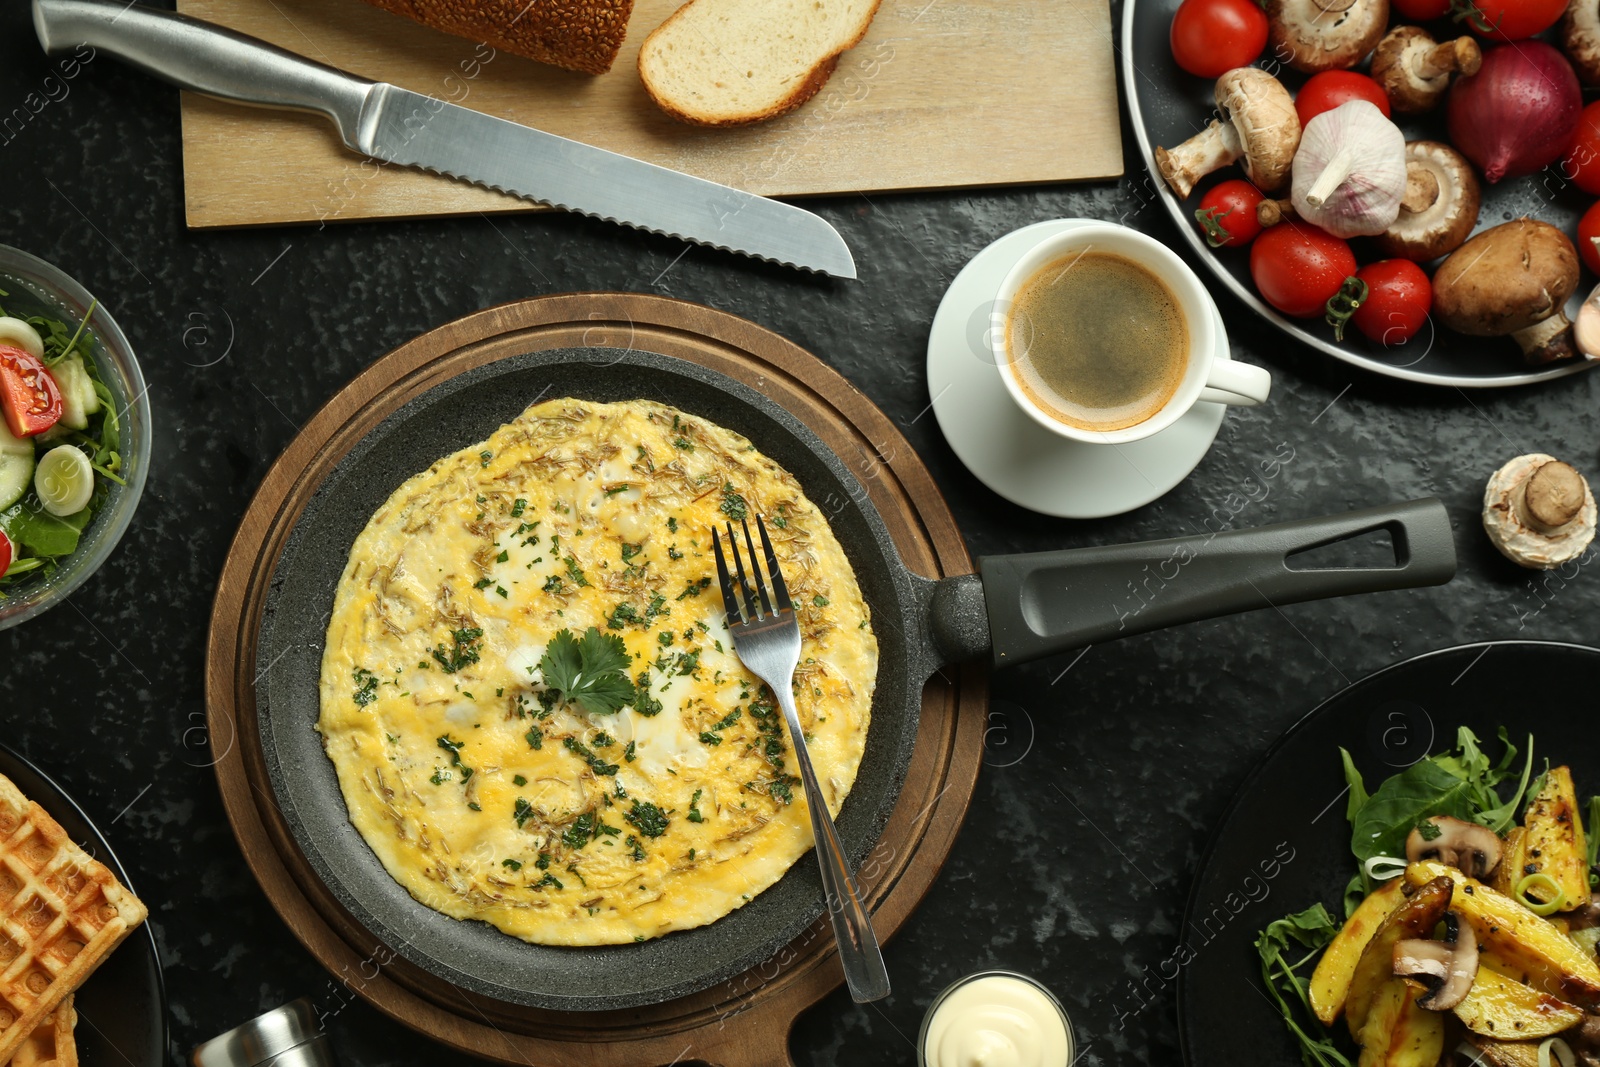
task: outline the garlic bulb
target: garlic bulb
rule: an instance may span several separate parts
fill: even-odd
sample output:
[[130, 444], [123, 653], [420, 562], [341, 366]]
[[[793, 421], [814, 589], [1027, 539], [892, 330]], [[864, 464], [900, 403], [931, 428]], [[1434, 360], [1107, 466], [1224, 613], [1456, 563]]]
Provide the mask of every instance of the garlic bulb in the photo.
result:
[[1382, 233], [1397, 220], [1406, 185], [1405, 139], [1399, 128], [1367, 100], [1352, 100], [1314, 117], [1305, 127], [1293, 165], [1291, 199], [1300, 217], [1339, 238]]

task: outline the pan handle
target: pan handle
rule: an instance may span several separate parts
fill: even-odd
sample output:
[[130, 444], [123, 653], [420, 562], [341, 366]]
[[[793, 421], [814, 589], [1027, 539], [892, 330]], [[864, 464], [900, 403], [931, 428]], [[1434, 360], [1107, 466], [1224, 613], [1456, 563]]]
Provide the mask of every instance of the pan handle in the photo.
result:
[[[1425, 499], [1252, 529], [1140, 543], [992, 557], [979, 560], [995, 665], [1021, 662], [1107, 640], [1252, 609], [1350, 594], [1444, 584], [1456, 573], [1456, 559], [1449, 516], [1438, 498]], [[1394, 566], [1300, 569], [1289, 566], [1293, 554], [1382, 530], [1389, 532], [1397, 562]]]

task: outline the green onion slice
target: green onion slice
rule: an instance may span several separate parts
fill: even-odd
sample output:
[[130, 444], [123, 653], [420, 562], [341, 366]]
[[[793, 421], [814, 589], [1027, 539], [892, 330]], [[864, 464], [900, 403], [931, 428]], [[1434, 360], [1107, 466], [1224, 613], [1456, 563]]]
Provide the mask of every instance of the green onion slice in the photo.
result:
[[1363, 864], [1363, 871], [1369, 879], [1379, 882], [1390, 880], [1404, 873], [1408, 862], [1402, 858], [1379, 855], [1368, 858]]
[[1550, 1037], [1541, 1042], [1538, 1051], [1538, 1067], [1551, 1067], [1552, 1052], [1562, 1067], [1575, 1067], [1576, 1062], [1574, 1053], [1568, 1044], [1559, 1037]]
[[[1513, 892], [1514, 898], [1530, 911], [1539, 916], [1548, 916], [1555, 913], [1566, 901], [1566, 894], [1559, 884], [1550, 876], [1542, 872], [1525, 875], [1516, 885]], [[1551, 894], [1551, 900], [1543, 903], [1528, 896], [1528, 891], [1534, 888], [1544, 890]]]

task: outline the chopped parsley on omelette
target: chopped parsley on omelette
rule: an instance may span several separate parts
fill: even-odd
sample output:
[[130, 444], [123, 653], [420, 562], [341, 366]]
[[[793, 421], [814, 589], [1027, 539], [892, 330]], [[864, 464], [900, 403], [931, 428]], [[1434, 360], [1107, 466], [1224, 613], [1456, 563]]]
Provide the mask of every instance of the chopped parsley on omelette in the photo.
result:
[[353, 823], [390, 874], [419, 901], [452, 917], [480, 919], [531, 943], [581, 945], [630, 942], [713, 922], [771, 886], [813, 843], [785, 720], [768, 690], [739, 664], [725, 625], [710, 539], [713, 526], [763, 515], [799, 614], [804, 640], [795, 685], [797, 707], [829, 809], [836, 813], [855, 779], [867, 735], [878, 648], [854, 574], [824, 517], [789, 474], [737, 434], [650, 400], [605, 404], [563, 398], [536, 404], [484, 442], [442, 459], [398, 488], [356, 539], [335, 597], [322, 666], [320, 729]]

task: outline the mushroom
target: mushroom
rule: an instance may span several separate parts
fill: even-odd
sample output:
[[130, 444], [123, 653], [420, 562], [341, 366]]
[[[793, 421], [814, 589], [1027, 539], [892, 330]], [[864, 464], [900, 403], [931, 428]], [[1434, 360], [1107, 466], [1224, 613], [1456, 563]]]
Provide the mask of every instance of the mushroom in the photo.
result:
[[1215, 83], [1214, 98], [1226, 121], [1212, 120], [1205, 129], [1172, 150], [1158, 147], [1154, 153], [1162, 175], [1180, 198], [1187, 198], [1201, 177], [1242, 158], [1245, 175], [1263, 192], [1274, 192], [1287, 181], [1302, 129], [1290, 95], [1278, 80], [1259, 68], [1243, 67], [1224, 73]]
[[1483, 525], [1492, 543], [1506, 557], [1521, 566], [1533, 569], [1551, 569], [1582, 556], [1595, 536], [1597, 511], [1595, 498], [1580, 472], [1544, 453], [1533, 453], [1510, 460], [1491, 476], [1484, 492]]
[[1476, 336], [1513, 336], [1529, 364], [1544, 364], [1574, 355], [1571, 326], [1563, 307], [1578, 283], [1578, 257], [1572, 242], [1562, 231], [1547, 223], [1523, 217], [1485, 230], [1464, 243], [1440, 266], [1434, 277], [1434, 309], [1443, 324], [1460, 333]]
[[1269, 54], [1298, 70], [1309, 73], [1353, 67], [1377, 45], [1385, 30], [1389, 12], [1389, 0], [1267, 0], [1266, 10], [1269, 20]]
[[1471, 990], [1477, 973], [1479, 958], [1476, 936], [1470, 924], [1463, 922], [1456, 911], [1447, 911], [1444, 917], [1445, 937], [1439, 940], [1407, 939], [1399, 941], [1394, 945], [1392, 957], [1393, 972], [1396, 976], [1413, 979], [1428, 987], [1428, 992], [1415, 1000], [1418, 1006], [1435, 1011], [1448, 1011], [1460, 1004]]
[[1466, 241], [1477, 221], [1481, 197], [1481, 184], [1466, 158], [1445, 143], [1422, 140], [1406, 144], [1407, 182], [1396, 221], [1373, 240], [1381, 255], [1425, 262], [1453, 252]]
[[1407, 863], [1434, 860], [1456, 868], [1469, 877], [1480, 879], [1487, 877], [1499, 863], [1502, 851], [1501, 838], [1486, 827], [1449, 816], [1435, 816], [1411, 830], [1406, 842]]
[[1263, 199], [1257, 206], [1257, 222], [1263, 227], [1269, 227], [1277, 224], [1282, 221], [1295, 219], [1297, 214], [1291, 198], [1286, 197], [1281, 199]]
[[1559, 30], [1562, 45], [1580, 80], [1586, 86], [1600, 85], [1600, 0], [1572, 0], [1561, 19]]
[[1371, 65], [1370, 76], [1385, 89], [1392, 110], [1399, 114], [1417, 114], [1432, 110], [1444, 94], [1454, 73], [1475, 74], [1482, 65], [1482, 50], [1472, 37], [1464, 36], [1439, 44], [1422, 28], [1410, 25], [1394, 27], [1378, 44]]

